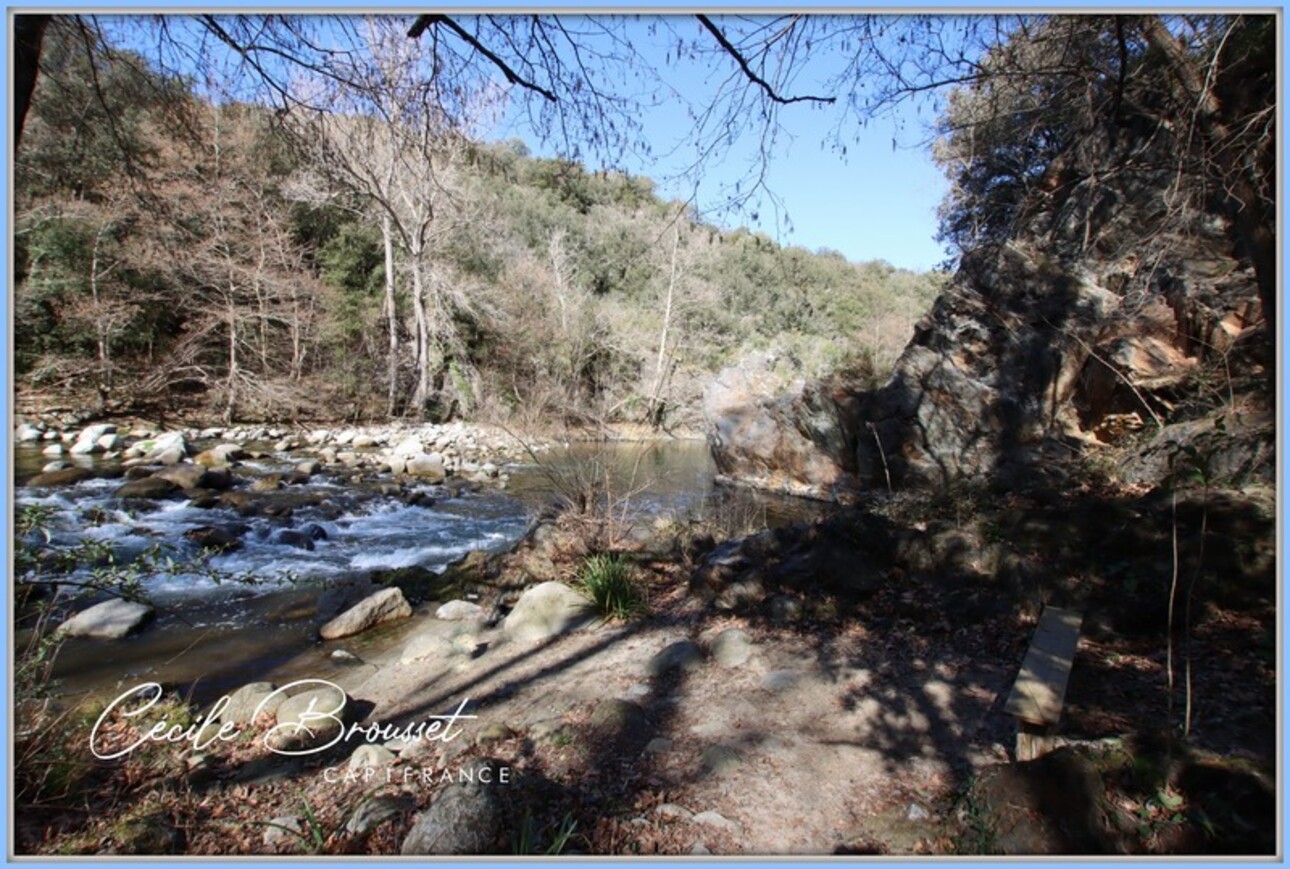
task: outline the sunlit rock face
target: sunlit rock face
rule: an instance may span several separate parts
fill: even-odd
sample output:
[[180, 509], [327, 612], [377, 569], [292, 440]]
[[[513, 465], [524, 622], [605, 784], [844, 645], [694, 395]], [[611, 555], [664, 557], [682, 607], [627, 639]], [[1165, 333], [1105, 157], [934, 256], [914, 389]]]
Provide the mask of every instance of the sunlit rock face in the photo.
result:
[[[1036, 214], [1008, 242], [966, 254], [952, 283], [917, 326], [886, 384], [871, 392], [841, 381], [796, 384], [786, 393], [768, 396], [756, 361], [724, 370], [706, 392], [704, 408], [713, 454], [720, 474], [734, 483], [845, 502], [866, 489], [898, 489], [976, 480], [1007, 486], [1060, 478], [1078, 457], [1134, 441], [1159, 452], [1180, 407], [1197, 406], [1190, 419], [1203, 418], [1207, 377], [1226, 361], [1237, 396], [1264, 378], [1269, 359], [1255, 276], [1233, 253], [1226, 226], [1212, 217], [1187, 228], [1164, 222], [1160, 190], [1142, 184], [1089, 222], [1079, 217], [1079, 183], [1064, 200]], [[1253, 420], [1256, 400], [1239, 437], [1271, 438], [1271, 426]], [[1266, 460], [1242, 462], [1242, 474], [1271, 479], [1271, 449]]]
[[859, 487], [855, 459], [855, 402], [860, 390], [840, 380], [808, 384], [797, 380], [785, 394], [774, 395], [768, 387], [776, 381], [769, 369], [774, 361], [765, 354], [754, 354], [721, 371], [705, 390], [703, 407], [709, 428], [708, 435], [720, 479], [800, 496], [846, 501]]

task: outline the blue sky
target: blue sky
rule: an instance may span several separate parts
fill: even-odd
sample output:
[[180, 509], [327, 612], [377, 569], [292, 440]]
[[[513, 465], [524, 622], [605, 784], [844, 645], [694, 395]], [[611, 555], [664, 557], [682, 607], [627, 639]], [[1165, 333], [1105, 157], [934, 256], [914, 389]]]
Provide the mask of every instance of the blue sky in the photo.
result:
[[[848, 147], [846, 158], [821, 145], [838, 119], [838, 111], [817, 109], [806, 103], [783, 107], [781, 119], [792, 140], [782, 139], [776, 145], [765, 184], [778, 202], [766, 200], [733, 213], [719, 209], [724, 190], [746, 174], [757, 141], [746, 134], [727, 158], [708, 166], [697, 186], [691, 178], [669, 179], [683, 162], [682, 157], [649, 159], [628, 159], [622, 168], [660, 181], [658, 193], [668, 199], [693, 200], [703, 217], [728, 229], [744, 224], [772, 236], [782, 243], [837, 250], [855, 262], [882, 259], [898, 267], [921, 270], [935, 267], [947, 259], [944, 247], [935, 241], [937, 208], [947, 188], [947, 180], [930, 159], [926, 123], [934, 116], [929, 102], [922, 103], [920, 115], [911, 104], [894, 117], [884, 117], [870, 123]], [[700, 64], [682, 64], [673, 57], [665, 60], [663, 48], [652, 46], [641, 23], [636, 47], [677, 91], [697, 97], [716, 88], [714, 82], [735, 72], [735, 66], [720, 56]], [[693, 140], [693, 126], [682, 105], [667, 102], [646, 114], [646, 127], [655, 155], [666, 153], [672, 145]], [[537, 155], [552, 156], [556, 152], [521, 130], [502, 130], [500, 138], [519, 134]], [[697, 20], [687, 16], [676, 18], [678, 32], [698, 31]], [[811, 91], [809, 63], [798, 88]]]

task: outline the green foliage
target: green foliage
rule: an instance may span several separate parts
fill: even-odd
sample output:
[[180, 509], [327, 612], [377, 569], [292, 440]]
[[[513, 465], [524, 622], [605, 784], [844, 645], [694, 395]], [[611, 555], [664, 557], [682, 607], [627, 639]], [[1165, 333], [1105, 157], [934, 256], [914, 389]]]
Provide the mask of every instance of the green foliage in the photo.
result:
[[[304, 204], [291, 197], [330, 176], [276, 134], [273, 120], [261, 107], [231, 102], [212, 107], [189, 95], [187, 83], [157, 75], [129, 53], [99, 50], [94, 57], [101, 97], [87, 84], [88, 62], [69, 29], [56, 29], [17, 165], [15, 351], [23, 382], [74, 389], [97, 371], [123, 393], [161, 389], [145, 401], [187, 394], [222, 413], [347, 415], [384, 412], [392, 376], [396, 406], [415, 378], [413, 303], [404, 240], [395, 238], [397, 348], [392, 366], [384, 294], [385, 258], [378, 217], [367, 202], [333, 184], [324, 191], [328, 205]], [[677, 203], [660, 200], [651, 180], [618, 172], [593, 172], [570, 160], [532, 157], [521, 142], [472, 143], [454, 171], [465, 173], [433, 224], [428, 286], [436, 298], [429, 325], [439, 348], [426, 408], [525, 423], [696, 422], [703, 382], [748, 350], [773, 349], [794, 359], [795, 376], [814, 377], [859, 360], [880, 380], [941, 281], [879, 263], [853, 264], [836, 252], [812, 253], [742, 229], [722, 234]], [[93, 252], [99, 253], [99, 298], [88, 302]], [[289, 407], [285, 398], [304, 394], [318, 399]]]
[[549, 829], [541, 829], [530, 808], [526, 808], [522, 819], [516, 829], [512, 832], [511, 843], [512, 854], [521, 855], [536, 855], [555, 856], [565, 853], [578, 824], [572, 815], [566, 813], [557, 825]]
[[601, 613], [608, 618], [627, 619], [644, 610], [645, 604], [643, 593], [633, 578], [631, 566], [615, 554], [600, 553], [587, 557], [578, 576], [578, 584], [591, 598]]

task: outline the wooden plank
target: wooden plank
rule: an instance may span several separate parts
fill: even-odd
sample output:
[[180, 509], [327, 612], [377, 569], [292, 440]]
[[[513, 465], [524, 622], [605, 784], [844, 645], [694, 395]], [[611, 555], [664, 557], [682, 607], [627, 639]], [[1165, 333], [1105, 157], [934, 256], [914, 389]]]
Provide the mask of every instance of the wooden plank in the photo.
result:
[[1045, 610], [1005, 707], [1007, 713], [1030, 723], [1053, 725], [1059, 720], [1082, 623], [1082, 615], [1076, 612], [1050, 607]]

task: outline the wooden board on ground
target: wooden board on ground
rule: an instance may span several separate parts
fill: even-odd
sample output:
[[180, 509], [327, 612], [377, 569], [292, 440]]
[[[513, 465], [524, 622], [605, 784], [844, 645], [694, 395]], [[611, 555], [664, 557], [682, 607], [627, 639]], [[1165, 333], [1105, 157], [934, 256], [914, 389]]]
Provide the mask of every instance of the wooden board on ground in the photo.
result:
[[1060, 718], [1066, 690], [1082, 623], [1082, 614], [1049, 606], [1044, 611], [1005, 708], [1007, 713], [1034, 725], [1054, 726]]

